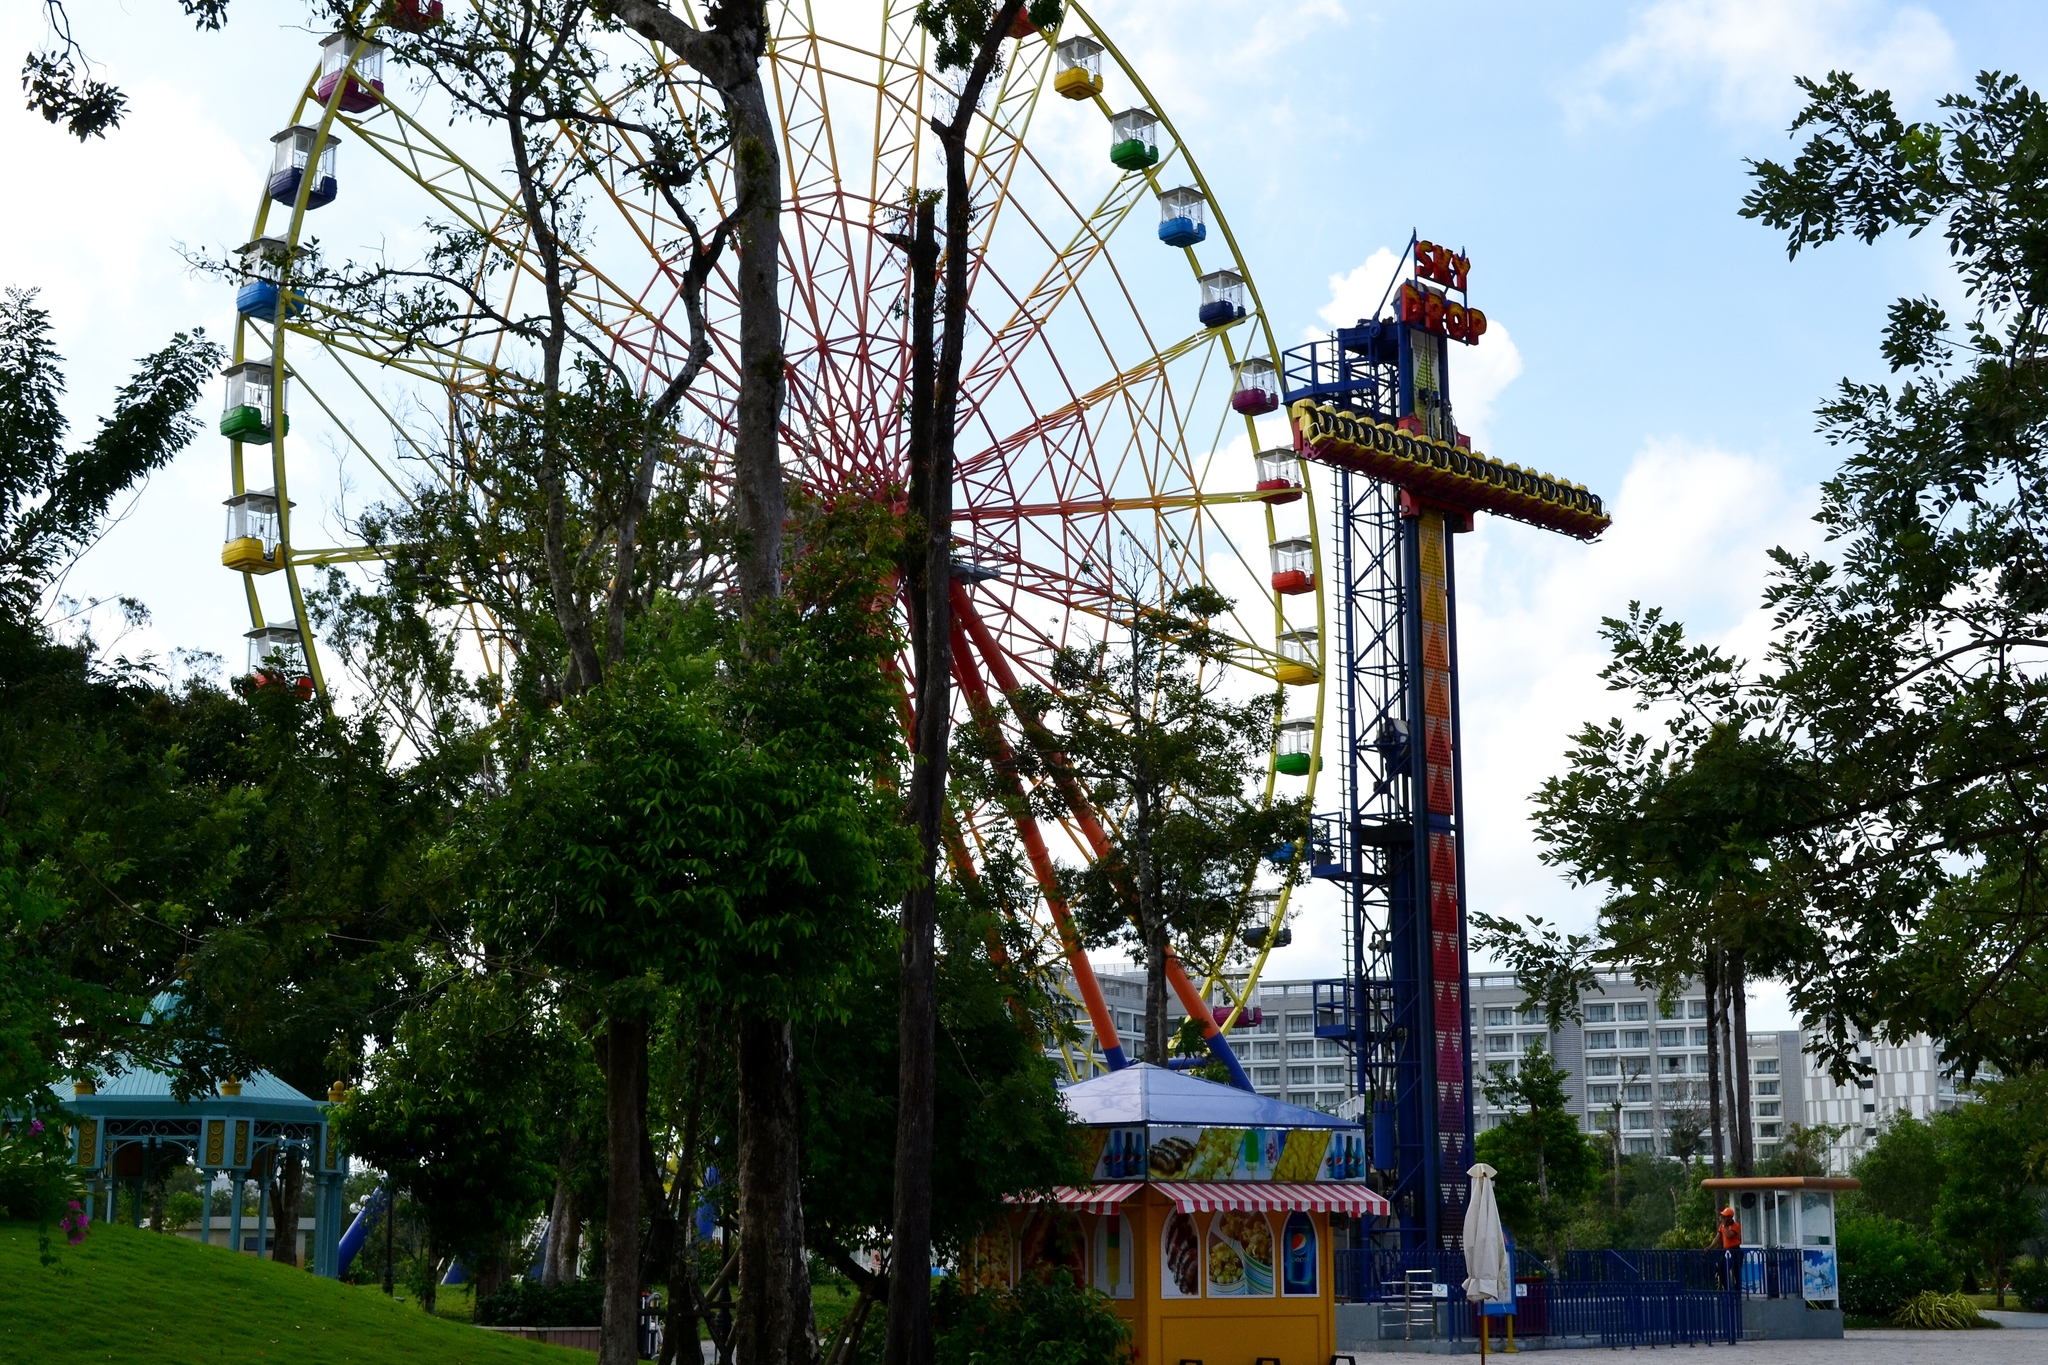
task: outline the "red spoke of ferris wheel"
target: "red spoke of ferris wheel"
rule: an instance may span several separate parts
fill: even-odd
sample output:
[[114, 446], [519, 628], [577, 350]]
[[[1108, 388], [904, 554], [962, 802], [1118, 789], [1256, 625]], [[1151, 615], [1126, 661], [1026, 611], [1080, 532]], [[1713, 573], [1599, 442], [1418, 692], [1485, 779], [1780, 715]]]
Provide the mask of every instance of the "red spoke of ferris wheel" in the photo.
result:
[[1074, 928], [1059, 882], [1057, 871], [1035, 818], [1031, 815], [1015, 767], [1015, 756], [1002, 732], [961, 623], [954, 622], [951, 641], [954, 678], [993, 751], [992, 764], [1009, 797], [1009, 815], [1024, 846], [1048, 913], [1057, 929], [1068, 969], [1079, 989], [1097, 1038], [1106, 1052], [1114, 1056], [1121, 1050], [1113, 1013], [1106, 1006], [1078, 932]]

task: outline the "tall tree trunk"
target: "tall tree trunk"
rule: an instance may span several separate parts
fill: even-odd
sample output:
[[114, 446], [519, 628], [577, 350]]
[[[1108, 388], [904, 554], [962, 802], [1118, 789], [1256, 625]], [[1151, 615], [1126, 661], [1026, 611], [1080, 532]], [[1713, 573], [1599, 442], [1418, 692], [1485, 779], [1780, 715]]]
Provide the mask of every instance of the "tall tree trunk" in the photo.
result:
[[272, 1261], [298, 1265], [298, 1228], [300, 1204], [302, 1199], [304, 1167], [298, 1152], [294, 1150], [287, 1154], [276, 1174], [272, 1189], [271, 1205], [276, 1237], [269, 1257]]
[[692, 1054], [689, 1098], [672, 1197], [673, 1216], [676, 1226], [671, 1262], [664, 1275], [670, 1291], [664, 1328], [661, 1365], [674, 1365], [687, 1341], [689, 1365], [698, 1365], [701, 1360], [699, 1329], [702, 1296], [697, 1262], [696, 1217], [698, 1189], [697, 1173], [702, 1162], [701, 1145], [703, 1103], [716, 1038], [724, 1031], [700, 1023]]
[[558, 1163], [558, 1176], [549, 1214], [547, 1237], [547, 1253], [544, 1258], [542, 1284], [552, 1287], [575, 1277], [574, 1245], [575, 1237], [573, 1229], [577, 1216], [573, 1191], [569, 1178], [569, 1169], [577, 1144], [573, 1137], [565, 1145]]
[[431, 1317], [435, 1311], [440, 1277], [443, 1272], [438, 1260], [431, 1234], [423, 1232], [422, 1256], [426, 1267], [425, 1285], [420, 1304], [423, 1311]]
[[810, 1365], [816, 1355], [800, 1188], [798, 1090], [792, 1033], [788, 1022], [745, 1015], [738, 1025], [739, 1152], [740, 1246], [738, 1318], [733, 1327], [738, 1365]]
[[1734, 1047], [1736, 1089], [1732, 1100], [1736, 1113], [1736, 1127], [1739, 1157], [1738, 1176], [1755, 1175], [1755, 1152], [1746, 1007], [1746, 952], [1739, 947], [1731, 952], [1730, 992], [1733, 1009], [1731, 1025]]
[[932, 1199], [931, 1168], [935, 1114], [936, 883], [942, 842], [951, 695], [950, 529], [952, 496], [950, 459], [935, 458], [941, 444], [949, 457], [953, 443], [935, 441], [933, 325], [938, 248], [933, 204], [918, 202], [909, 253], [913, 272], [911, 423], [909, 435], [911, 509], [922, 531], [921, 554], [907, 563], [916, 691], [914, 757], [908, 812], [922, 847], [918, 880], [904, 901], [899, 979], [899, 1058], [891, 1278], [884, 1351], [887, 1365], [928, 1365], [932, 1351], [929, 1285]]
[[1735, 1052], [1731, 1002], [1732, 997], [1730, 977], [1733, 965], [1730, 956], [1724, 952], [1721, 959], [1719, 982], [1720, 1004], [1721, 1081], [1728, 1114], [1730, 1161], [1736, 1175], [1743, 1174], [1740, 1135], [1740, 1118], [1737, 1102], [1738, 1091], [1735, 1078]]
[[1710, 946], [1705, 953], [1704, 987], [1708, 1006], [1708, 1095], [1712, 1151], [1712, 1170], [1714, 1178], [1723, 1178], [1725, 1173], [1722, 1092], [1720, 1086], [1720, 993], [1719, 948]]
[[606, 1247], [604, 1301], [599, 1357], [600, 1365], [637, 1365], [640, 1277], [641, 1172], [645, 1125], [643, 1078], [647, 1055], [647, 1022], [642, 1016], [612, 1019], [603, 1040], [607, 1122]]

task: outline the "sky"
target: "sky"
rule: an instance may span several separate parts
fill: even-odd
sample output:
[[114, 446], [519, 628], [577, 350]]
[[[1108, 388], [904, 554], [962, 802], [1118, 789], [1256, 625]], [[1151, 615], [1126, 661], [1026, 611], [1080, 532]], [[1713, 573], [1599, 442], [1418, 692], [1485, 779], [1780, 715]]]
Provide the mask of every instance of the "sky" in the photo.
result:
[[[1877, 333], [1895, 296], [1957, 297], [1938, 240], [1838, 243], [1788, 262], [1781, 238], [1738, 215], [1749, 158], [1789, 158], [1796, 75], [1840, 69], [1893, 92], [1906, 119], [1933, 117], [1938, 97], [2047, 46], [2048, 8], [2015, 3], [1901, 5], [1869, 0], [1656, 0], [1646, 4], [1371, 4], [1321, 0], [1102, 0], [1090, 7], [1196, 152], [1284, 346], [1370, 310], [1411, 230], [1470, 254], [1472, 300], [1494, 323], [1480, 348], [1453, 348], [1450, 379], [1461, 419], [1490, 455], [1579, 480], [1607, 498], [1614, 529], [1589, 546], [1488, 517], [1457, 543], [1470, 905], [1496, 914], [1535, 914], [1583, 930], [1598, 911], [1598, 890], [1571, 887], [1535, 856], [1528, 797], [1561, 763], [1571, 732], [1618, 709], [1601, 682], [1600, 621], [1637, 601], [1666, 608], [1699, 637], [1753, 657], [1766, 635], [1760, 603], [1770, 547], [1822, 548], [1811, 517], [1836, 455], [1816, 433], [1813, 411], [1842, 377], [1883, 380]], [[268, 153], [318, 41], [299, 0], [236, 0], [225, 32], [195, 34], [173, 0], [71, 0], [75, 34], [132, 102], [124, 127], [84, 147], [15, 106], [0, 108], [0, 139], [17, 208], [0, 217], [0, 284], [36, 287], [67, 358], [74, 434], [85, 435], [132, 363], [179, 329], [229, 330], [233, 307], [222, 284], [189, 271], [181, 253], [240, 244]], [[219, 442], [204, 438], [149, 482], [64, 584], [74, 598], [138, 596], [153, 616], [122, 648], [240, 655], [243, 606], [217, 561], [224, 474]], [[1272, 970], [1290, 977], [1332, 974], [1339, 966], [1334, 911], [1313, 896]], [[0, 50], [21, 53], [42, 41], [40, 5], [0, 6]], [[1750, 1011], [1754, 1028], [1791, 1027], [1781, 991], [1759, 986]], [[841, 14], [869, 0], [816, 0], [819, 11]]]

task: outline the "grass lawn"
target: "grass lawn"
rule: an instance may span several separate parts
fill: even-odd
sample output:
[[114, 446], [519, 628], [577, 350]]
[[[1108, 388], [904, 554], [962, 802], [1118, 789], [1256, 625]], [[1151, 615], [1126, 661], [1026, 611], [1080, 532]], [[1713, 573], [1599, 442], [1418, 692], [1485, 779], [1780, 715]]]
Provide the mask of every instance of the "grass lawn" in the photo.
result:
[[81, 1246], [66, 1247], [59, 1235], [60, 1266], [48, 1270], [38, 1264], [35, 1231], [29, 1224], [0, 1221], [0, 1361], [33, 1361], [40, 1365], [82, 1365], [86, 1362], [162, 1362], [166, 1365], [248, 1365], [252, 1362], [332, 1365], [591, 1365], [592, 1355], [489, 1333], [388, 1301], [378, 1292], [322, 1279], [298, 1269], [147, 1231], [96, 1223]]

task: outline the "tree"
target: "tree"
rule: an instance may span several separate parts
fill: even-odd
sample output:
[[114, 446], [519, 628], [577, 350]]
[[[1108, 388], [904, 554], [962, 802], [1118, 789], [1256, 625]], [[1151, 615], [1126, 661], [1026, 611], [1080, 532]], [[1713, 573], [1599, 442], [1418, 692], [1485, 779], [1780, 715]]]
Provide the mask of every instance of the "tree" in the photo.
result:
[[[1055, 1082], [1054, 1065], [1043, 1053], [1034, 1024], [1053, 1010], [1040, 988], [1001, 969], [987, 950], [991, 934], [1001, 932], [956, 880], [941, 888], [932, 1149], [926, 1179], [932, 1191], [931, 1236], [939, 1253], [956, 1260], [972, 1238], [1006, 1213], [1005, 1197], [1085, 1180]], [[885, 1041], [832, 1024], [811, 1026], [805, 1033], [806, 1226], [815, 1252], [854, 1282], [860, 1295], [844, 1329], [843, 1359], [855, 1359], [867, 1306], [876, 1298], [893, 1305], [898, 1279], [871, 1272], [848, 1253], [875, 1249], [896, 1256], [896, 1169], [873, 1159], [897, 1129], [899, 1059]], [[896, 977], [879, 958], [845, 1005], [852, 1018], [888, 1018], [895, 1005]], [[930, 1275], [916, 1287], [930, 1296]]]
[[[1195, 944], [1219, 962], [1246, 949], [1228, 938], [1241, 919], [1245, 894], [1267, 854], [1304, 836], [1305, 812], [1299, 801], [1264, 804], [1246, 790], [1270, 749], [1275, 704], [1270, 695], [1234, 701], [1220, 691], [1228, 644], [1206, 623], [1230, 602], [1208, 587], [1177, 590], [1157, 607], [1137, 607], [1119, 625], [1121, 639], [1059, 653], [1051, 667], [1058, 700], [1027, 689], [1014, 699], [1023, 727], [1044, 737], [1015, 758], [1016, 771], [1049, 779], [1038, 787], [1049, 817], [1067, 813], [1057, 804], [1081, 799], [1106, 818], [1105, 843], [1094, 862], [1067, 875], [1066, 883], [1091, 941], [1130, 941], [1147, 962], [1146, 1061], [1163, 1065], [1167, 1056], [1167, 968], [1172, 938]], [[1002, 802], [1016, 799], [1004, 787], [986, 733], [976, 732], [974, 792]], [[1055, 734], [1044, 723], [1055, 712], [1060, 726]]]
[[2043, 1206], [2027, 1170], [2026, 1151], [2048, 1124], [2048, 1077], [2037, 1073], [1984, 1087], [1979, 1097], [1944, 1116], [1945, 1138], [1941, 1153], [1942, 1182], [1931, 1213], [1934, 1233], [1970, 1263], [1980, 1264], [1987, 1270], [2000, 1307], [2004, 1307], [2005, 1273], [2023, 1244], [2043, 1234]]
[[1495, 1167], [1498, 1174], [1496, 1189], [1503, 1221], [1525, 1239], [1542, 1238], [1550, 1263], [1557, 1263], [1557, 1235], [1570, 1222], [1578, 1204], [1598, 1186], [1601, 1158], [1569, 1109], [1564, 1083], [1569, 1075], [1538, 1045], [1532, 1045], [1512, 1070], [1504, 1064], [1494, 1063], [1483, 1088], [1490, 1104], [1514, 1110], [1496, 1126], [1480, 1134], [1475, 1145], [1477, 1158]]
[[459, 1256], [485, 1286], [501, 1276], [513, 1233], [537, 1213], [549, 1188], [549, 1162], [536, 1121], [549, 1072], [562, 1070], [550, 1053], [562, 1050], [536, 1026], [536, 1002], [511, 989], [509, 982], [456, 975], [442, 982], [437, 997], [406, 1014], [391, 1044], [370, 1059], [367, 1084], [351, 1093], [335, 1113], [341, 1140], [353, 1156], [385, 1171], [396, 1188], [412, 1197], [423, 1211], [429, 1273], [422, 1306], [431, 1313], [440, 1265]]
[[1832, 543], [1825, 554], [1774, 553], [1777, 567], [1765, 599], [1776, 615], [1769, 674], [1760, 680], [1823, 801], [1790, 817], [1776, 869], [1783, 894], [1827, 947], [1793, 976], [1793, 1000], [1846, 1073], [1861, 1029], [1896, 1038], [1930, 1032], [1964, 1071], [1988, 1064], [2013, 1073], [2048, 1059], [2048, 926], [2038, 874], [2048, 799], [2036, 777], [2048, 742], [2048, 683], [2036, 651], [2048, 632], [2048, 461], [2042, 458], [2048, 391], [2037, 380], [2044, 347], [2042, 267], [2034, 245], [2048, 219], [2037, 189], [2048, 144], [2048, 107], [2014, 77], [1984, 72], [1971, 93], [1944, 97], [1940, 121], [1906, 123], [1889, 97], [1840, 72], [1799, 82], [1809, 99], [1791, 129], [1805, 139], [1791, 165], [1757, 161], [1742, 213], [1784, 233], [1789, 256], [1849, 234], [1869, 244], [1892, 230], [1941, 233], [1972, 313], [1958, 328], [1932, 298], [1899, 299], [1890, 308], [1881, 348], [1900, 386], [1845, 380], [1819, 414], [1822, 433], [1846, 453], [1817, 514]]
[[[42, 115], [52, 125], [60, 123], [83, 143], [118, 126], [126, 111], [126, 95], [117, 87], [92, 75], [93, 64], [72, 32], [65, 0], [42, 0], [47, 27], [56, 41], [49, 47], [28, 53], [21, 79], [29, 109]], [[200, 31], [216, 31], [225, 23], [228, 0], [178, 0]]]
[[[936, 42], [939, 67], [961, 75], [950, 114], [929, 119], [945, 160], [944, 291], [936, 278], [941, 261], [932, 198], [914, 190], [906, 207], [910, 233], [893, 238], [908, 254], [912, 272], [912, 367], [906, 441], [913, 533], [905, 538], [902, 569], [909, 614], [913, 690], [912, 765], [905, 812], [920, 842], [920, 872], [903, 905], [898, 1044], [900, 1063], [892, 1280], [884, 1358], [891, 1365], [929, 1365], [933, 1347], [927, 1284], [930, 1275], [935, 1084], [935, 950], [939, 861], [944, 841], [954, 639], [952, 620], [954, 451], [969, 302], [971, 224], [974, 212], [967, 170], [967, 134], [989, 78], [999, 69], [1002, 44], [1026, 7], [1023, 0], [977, 0], [919, 4], [918, 21]], [[1033, 0], [1032, 22], [1057, 25], [1060, 0]]]
[[1940, 1187], [1944, 1125], [1941, 1115], [1927, 1120], [1899, 1114], [1886, 1124], [1850, 1171], [1862, 1184], [1850, 1197], [1855, 1212], [1897, 1221], [1924, 1235], [1932, 1231], [1934, 1203]]
[[1770, 1176], [1824, 1176], [1829, 1174], [1828, 1152], [1833, 1143], [1839, 1140], [1845, 1129], [1839, 1126], [1805, 1124], [1793, 1122], [1787, 1124], [1776, 1154], [1760, 1165], [1759, 1174]]

